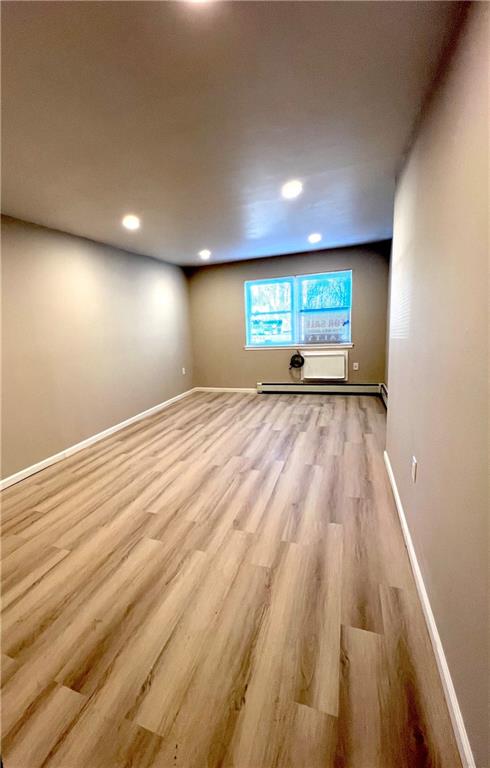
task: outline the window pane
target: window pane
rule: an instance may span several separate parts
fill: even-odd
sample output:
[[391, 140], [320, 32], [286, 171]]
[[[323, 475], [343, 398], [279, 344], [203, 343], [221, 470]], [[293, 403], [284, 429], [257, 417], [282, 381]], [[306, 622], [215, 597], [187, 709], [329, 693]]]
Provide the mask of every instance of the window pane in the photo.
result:
[[306, 344], [339, 343], [350, 343], [351, 339], [350, 322], [350, 309], [316, 311], [301, 313], [299, 326], [300, 342]]
[[259, 312], [267, 312], [290, 311], [292, 298], [291, 283], [289, 280], [279, 280], [277, 281], [253, 283], [249, 284], [250, 296], [250, 300], [249, 311], [253, 314]]
[[252, 345], [263, 345], [292, 344], [293, 340], [291, 316], [291, 313], [277, 314], [261, 314], [249, 317], [249, 336], [248, 343]]
[[350, 308], [351, 304], [351, 283], [352, 273], [349, 271], [329, 273], [321, 275], [303, 276], [298, 279], [300, 283], [300, 310], [311, 310], [341, 308]]
[[351, 342], [351, 311], [352, 271], [347, 270], [328, 273], [278, 278], [267, 280], [249, 281], [245, 282], [246, 344], [252, 346], [272, 346], [306, 344], [330, 344]]

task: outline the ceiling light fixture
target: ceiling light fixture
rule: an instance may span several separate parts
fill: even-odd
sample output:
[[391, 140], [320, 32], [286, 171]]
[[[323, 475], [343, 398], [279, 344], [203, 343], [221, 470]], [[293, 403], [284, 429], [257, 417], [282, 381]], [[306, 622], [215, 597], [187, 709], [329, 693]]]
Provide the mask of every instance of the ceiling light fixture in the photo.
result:
[[282, 185], [281, 192], [282, 196], [286, 199], [293, 199], [297, 197], [302, 193], [303, 189], [303, 185], [301, 181], [297, 180], [291, 180]]
[[139, 217], [133, 214], [128, 214], [123, 217], [122, 222], [123, 226], [127, 229], [133, 231], [139, 229], [140, 225], [140, 221]]
[[211, 256], [211, 251], [207, 249], [204, 249], [198, 252], [200, 253], [198, 254], [202, 260], [208, 260]]
[[313, 233], [308, 236], [308, 242], [312, 244], [316, 244], [322, 240], [322, 235], [319, 233]]

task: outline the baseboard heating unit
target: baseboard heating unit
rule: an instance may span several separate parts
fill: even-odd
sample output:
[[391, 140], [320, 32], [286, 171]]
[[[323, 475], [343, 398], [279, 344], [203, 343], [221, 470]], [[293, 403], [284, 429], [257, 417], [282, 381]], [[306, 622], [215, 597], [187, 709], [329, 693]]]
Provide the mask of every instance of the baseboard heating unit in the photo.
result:
[[386, 386], [383, 382], [380, 385], [380, 394], [384, 404], [387, 409], [388, 406], [388, 391]]
[[323, 394], [328, 394], [380, 395], [380, 384], [351, 384], [339, 382], [337, 383], [323, 383], [303, 382], [293, 383], [271, 382], [257, 382], [257, 393], [289, 393], [310, 394], [314, 393]]

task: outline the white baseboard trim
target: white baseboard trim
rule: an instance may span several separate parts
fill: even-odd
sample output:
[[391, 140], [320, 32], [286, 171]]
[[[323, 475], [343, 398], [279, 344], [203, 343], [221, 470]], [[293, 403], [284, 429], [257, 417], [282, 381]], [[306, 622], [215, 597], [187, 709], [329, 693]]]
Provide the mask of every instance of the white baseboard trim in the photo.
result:
[[384, 450], [384, 459], [396, 506], [415, 581], [440, 675], [447, 704], [462, 762], [464, 768], [476, 768], [475, 762], [454, 687], [442, 644], [415, 550], [392, 468], [388, 453]]
[[235, 392], [252, 393], [256, 394], [258, 389], [254, 388], [247, 388], [225, 387], [203, 387], [199, 386], [194, 388], [194, 391], [224, 392]]
[[5, 478], [0, 481], [0, 490], [3, 490], [40, 471], [55, 463], [60, 461], [85, 448], [136, 422], [154, 414], [175, 402], [190, 395], [196, 389], [190, 389], [152, 407], [100, 432], [37, 463], [19, 471], [11, 476]]

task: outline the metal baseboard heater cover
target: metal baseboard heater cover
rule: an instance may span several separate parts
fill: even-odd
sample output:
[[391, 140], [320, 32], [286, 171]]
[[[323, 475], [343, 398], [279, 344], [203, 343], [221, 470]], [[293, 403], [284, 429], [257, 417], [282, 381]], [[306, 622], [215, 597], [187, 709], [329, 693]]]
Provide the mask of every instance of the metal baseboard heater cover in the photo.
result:
[[383, 382], [380, 385], [380, 394], [384, 404], [387, 409], [388, 406], [388, 391], [386, 386]]
[[295, 383], [273, 382], [257, 382], [257, 393], [296, 393], [309, 394], [313, 393], [334, 394], [367, 394], [380, 395], [380, 384], [352, 384], [337, 382], [339, 383], [325, 383], [303, 382]]

